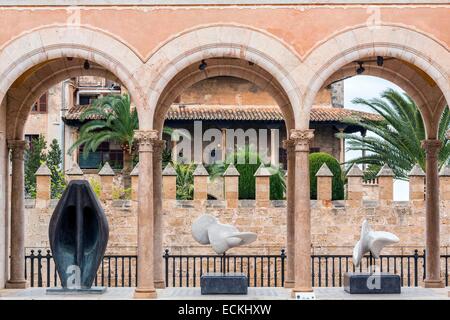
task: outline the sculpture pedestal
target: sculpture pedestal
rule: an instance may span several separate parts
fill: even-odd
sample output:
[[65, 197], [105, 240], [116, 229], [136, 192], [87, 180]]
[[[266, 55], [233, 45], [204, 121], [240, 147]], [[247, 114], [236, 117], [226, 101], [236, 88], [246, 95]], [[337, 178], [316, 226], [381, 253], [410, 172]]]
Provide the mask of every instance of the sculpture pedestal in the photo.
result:
[[389, 273], [370, 273], [357, 272], [353, 273], [344, 273], [344, 290], [351, 294], [401, 294], [401, 289], [400, 276]]
[[248, 279], [246, 275], [242, 273], [208, 273], [201, 276], [201, 295], [216, 294], [236, 294], [243, 295], [248, 293]]
[[105, 287], [93, 287], [89, 288], [85, 288], [85, 289], [81, 288], [77, 289], [59, 288], [50, 288], [46, 290], [46, 294], [49, 295], [73, 295], [94, 294], [102, 294], [106, 292], [107, 288]]

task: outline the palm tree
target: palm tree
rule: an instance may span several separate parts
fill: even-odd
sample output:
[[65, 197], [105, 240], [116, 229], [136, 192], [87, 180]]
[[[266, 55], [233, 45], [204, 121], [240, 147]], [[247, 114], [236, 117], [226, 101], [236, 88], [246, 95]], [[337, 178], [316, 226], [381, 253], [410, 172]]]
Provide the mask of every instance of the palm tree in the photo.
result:
[[94, 119], [87, 122], [81, 127], [79, 137], [75, 143], [69, 148], [69, 154], [78, 147], [84, 145], [83, 156], [87, 157], [90, 152], [95, 152], [101, 143], [108, 141], [119, 143], [123, 152], [123, 174], [128, 176], [132, 169], [133, 154], [135, 149], [134, 140], [134, 132], [138, 127], [138, 116], [135, 108], [131, 108], [130, 101], [130, 97], [126, 94], [122, 95], [109, 95], [101, 98], [94, 101], [92, 105], [83, 112], [80, 117], [81, 122], [87, 119]]
[[[381, 98], [367, 100], [360, 98], [354, 99], [353, 103], [367, 106], [381, 116], [384, 120], [356, 119], [348, 119], [344, 121], [350, 124], [357, 123], [368, 131], [374, 133], [374, 135], [363, 137], [353, 134], [343, 134], [348, 146], [347, 150], [361, 151], [365, 150], [367, 155], [349, 161], [350, 164], [367, 164], [374, 169], [387, 163], [392, 168], [397, 179], [407, 180], [409, 172], [415, 164], [419, 164], [425, 171], [425, 153], [421, 146], [421, 141], [427, 137], [421, 115], [416, 105], [410, 97], [389, 88], [381, 94]], [[439, 167], [443, 167], [450, 159], [450, 141], [444, 136], [450, 127], [450, 112], [446, 107], [439, 126], [438, 139], [444, 143], [439, 155]]]

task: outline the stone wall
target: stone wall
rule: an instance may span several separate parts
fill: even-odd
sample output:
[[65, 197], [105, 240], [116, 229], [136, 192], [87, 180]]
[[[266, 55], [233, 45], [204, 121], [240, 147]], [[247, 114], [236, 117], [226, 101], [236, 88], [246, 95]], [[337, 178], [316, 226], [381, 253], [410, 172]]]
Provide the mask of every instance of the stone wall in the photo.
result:
[[[353, 246], [359, 238], [361, 222], [367, 218], [375, 230], [382, 230], [395, 233], [400, 239], [400, 244], [385, 249], [384, 253], [411, 253], [416, 249], [424, 249], [425, 210], [423, 205], [412, 205], [408, 202], [393, 202], [389, 204], [378, 201], [364, 201], [362, 206], [357, 208], [351, 207], [344, 201], [334, 201], [324, 207], [322, 201], [311, 201], [312, 211], [312, 252], [318, 254], [351, 254]], [[269, 207], [257, 207], [254, 200], [240, 200], [238, 209], [226, 208], [226, 201], [212, 200], [202, 202], [174, 200], [165, 200], [163, 204], [164, 226], [164, 247], [177, 254], [214, 254], [209, 247], [197, 244], [192, 238], [190, 228], [194, 219], [205, 212], [218, 217], [221, 222], [234, 224], [241, 230], [258, 233], [257, 241], [246, 247], [232, 249], [229, 253], [240, 254], [278, 254], [282, 248], [286, 248], [286, 201], [271, 201]], [[110, 235], [107, 252], [111, 254], [136, 254], [137, 228], [136, 201], [103, 201], [103, 203], [110, 226]], [[31, 249], [48, 248], [48, 223], [56, 201], [47, 202], [28, 200], [26, 207], [26, 242], [27, 252]], [[450, 201], [441, 202], [441, 238], [442, 254], [450, 253]]]
[[[393, 201], [392, 187], [393, 183], [392, 171], [386, 166], [381, 169], [378, 178], [369, 185], [362, 182], [362, 172], [356, 165], [348, 173], [347, 200], [331, 201], [331, 182], [332, 174], [324, 164], [317, 174], [318, 180], [319, 200], [311, 201], [312, 241], [312, 252], [318, 254], [351, 254], [353, 246], [359, 238], [361, 225], [364, 219], [368, 220], [375, 230], [390, 231], [400, 237], [400, 244], [386, 248], [385, 253], [411, 253], [416, 249], [423, 250], [425, 243], [425, 223], [424, 178], [421, 171], [417, 169], [411, 173], [410, 188], [411, 200], [404, 202]], [[205, 212], [217, 217], [221, 222], [236, 225], [240, 230], [258, 233], [257, 241], [246, 247], [232, 249], [229, 253], [242, 254], [278, 254], [282, 248], [286, 248], [286, 201], [268, 201], [269, 181], [265, 168], [260, 168], [256, 175], [256, 200], [237, 200], [238, 177], [231, 166], [224, 174], [225, 200], [207, 200], [205, 192], [196, 192], [194, 200], [175, 200], [175, 178], [173, 171], [166, 168], [163, 173], [163, 237], [164, 247], [176, 254], [213, 254], [212, 250], [207, 246], [200, 245], [193, 240], [190, 230], [193, 220]], [[107, 251], [111, 254], [136, 254], [137, 234], [137, 200], [113, 200], [110, 190], [120, 177], [88, 175], [85, 179], [100, 179], [102, 190], [99, 196], [110, 224], [110, 237]], [[48, 224], [57, 200], [41, 199], [28, 200], [26, 204], [26, 250], [48, 248]], [[449, 251], [450, 241], [450, 193], [449, 189], [450, 167], [441, 171], [441, 245], [445, 254]], [[194, 174], [194, 189], [205, 190], [206, 176]], [[137, 179], [132, 179], [132, 188], [135, 194], [137, 190]], [[370, 188], [370, 193], [366, 192], [366, 188]]]

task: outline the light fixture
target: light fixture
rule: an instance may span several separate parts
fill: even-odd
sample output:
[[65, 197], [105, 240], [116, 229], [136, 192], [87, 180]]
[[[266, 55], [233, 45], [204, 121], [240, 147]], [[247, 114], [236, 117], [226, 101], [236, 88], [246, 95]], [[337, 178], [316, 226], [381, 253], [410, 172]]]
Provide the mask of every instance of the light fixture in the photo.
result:
[[90, 64], [88, 60], [85, 60], [84, 65], [83, 66], [85, 70], [91, 69], [90, 68]]
[[206, 61], [204, 60], [202, 60], [198, 68], [202, 71], [206, 69], [207, 65]]
[[360, 65], [359, 66], [356, 70], [357, 74], [360, 75], [363, 73], [364, 73], [365, 69], [363, 66], [363, 62], [356, 62]]
[[376, 61], [378, 66], [382, 67], [384, 63], [384, 58], [381, 56], [377, 56], [377, 60]]

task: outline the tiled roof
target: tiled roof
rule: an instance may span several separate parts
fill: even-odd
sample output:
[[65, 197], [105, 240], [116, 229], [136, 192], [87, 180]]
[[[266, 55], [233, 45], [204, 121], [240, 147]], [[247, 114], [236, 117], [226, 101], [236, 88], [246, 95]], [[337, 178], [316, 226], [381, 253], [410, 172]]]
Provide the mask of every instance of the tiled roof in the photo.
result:
[[[247, 105], [243, 106], [229, 105], [172, 105], [166, 116], [166, 120], [231, 120], [246, 121], [250, 120], [269, 121], [280, 121], [284, 120], [283, 116], [278, 106], [262, 105]], [[314, 122], [325, 122], [342, 121], [347, 118], [354, 117], [375, 120], [381, 120], [381, 117], [375, 114], [348, 109], [325, 107], [313, 107], [311, 111], [311, 116], [310, 120]], [[66, 114], [65, 119], [70, 120], [79, 120], [82, 113], [88, 106], [74, 106]], [[89, 117], [88, 120], [92, 120], [96, 117]]]

